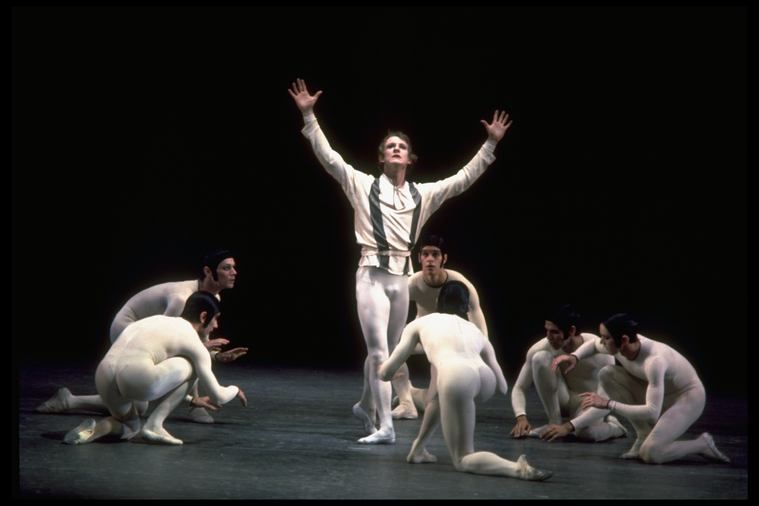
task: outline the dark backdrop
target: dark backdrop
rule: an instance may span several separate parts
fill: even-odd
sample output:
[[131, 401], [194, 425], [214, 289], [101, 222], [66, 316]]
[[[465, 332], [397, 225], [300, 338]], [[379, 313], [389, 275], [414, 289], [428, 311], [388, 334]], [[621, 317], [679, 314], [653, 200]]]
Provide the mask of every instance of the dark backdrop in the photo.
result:
[[597, 333], [598, 321], [612, 312], [629, 311], [639, 315], [644, 335], [670, 343], [692, 361], [711, 390], [743, 393], [747, 386], [747, 8], [406, 8], [391, 6], [383, 8], [12, 8], [12, 344], [15, 358], [31, 356], [81, 359], [96, 364], [107, 350], [110, 321], [129, 296], [154, 283], [195, 278], [204, 252], [221, 245], [235, 250], [240, 274], [236, 289], [222, 293], [225, 304], [219, 333], [251, 351], [244, 360], [254, 364], [293, 364], [305, 367], [359, 367], [366, 354], [355, 310], [354, 277], [359, 254], [354, 238], [352, 209], [336, 182], [321, 168], [300, 132], [303, 120], [286, 90], [296, 78], [305, 78], [311, 91], [324, 90], [315, 111], [334, 148], [359, 170], [375, 171], [376, 146], [390, 127], [407, 131], [420, 160], [410, 180], [425, 182], [447, 177], [468, 161], [487, 137], [479, 119], [491, 120], [494, 109], [508, 110], [514, 123], [497, 149], [495, 163], [474, 186], [433, 215], [422, 233], [441, 233], [450, 244], [449, 267], [462, 272], [478, 287], [491, 336], [511, 384], [530, 344], [543, 335], [544, 316], [553, 304], [566, 300], [584, 308], [585, 330]]

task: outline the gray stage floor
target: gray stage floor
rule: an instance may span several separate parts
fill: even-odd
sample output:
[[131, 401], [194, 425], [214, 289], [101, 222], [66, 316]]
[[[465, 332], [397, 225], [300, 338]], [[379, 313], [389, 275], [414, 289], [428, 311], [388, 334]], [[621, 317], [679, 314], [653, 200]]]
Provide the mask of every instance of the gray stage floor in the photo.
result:
[[[536, 467], [554, 471], [554, 477], [541, 483], [460, 473], [454, 469], [439, 430], [427, 448], [438, 457], [438, 463], [413, 465], [404, 461], [422, 419], [395, 422], [397, 441], [394, 445], [365, 446], [355, 443], [363, 434], [362, 426], [350, 410], [361, 394], [362, 372], [255, 367], [241, 362], [214, 366], [221, 383], [241, 386], [250, 402], [244, 409], [235, 401], [214, 414], [216, 422], [209, 426], [188, 421], [186, 407], [179, 408], [167, 421], [164, 427], [186, 443], [178, 447], [147, 445], [138, 437], [129, 442], [97, 441], [80, 447], [63, 444], [62, 437], [84, 419], [100, 417], [82, 412], [59, 414], [37, 414], [32, 409], [64, 385], [77, 394], [94, 393], [94, 366], [60, 362], [24, 362], [19, 364], [18, 413], [18, 470], [14, 493], [26, 498], [127, 499], [592, 499], [748, 499], [748, 427], [746, 398], [716, 397], [707, 393], [707, 406], [701, 418], [682, 438], [689, 439], [709, 430], [719, 448], [733, 460], [730, 464], [711, 463], [696, 455], [659, 466], [616, 458], [632, 444], [631, 437], [593, 444], [567, 438], [564, 442], [548, 443], [536, 439], [514, 440], [508, 434], [514, 422], [509, 396], [497, 396], [478, 408], [474, 449], [491, 451], [514, 461], [523, 452]], [[528, 411], [535, 426], [546, 421], [533, 388], [528, 394]]]

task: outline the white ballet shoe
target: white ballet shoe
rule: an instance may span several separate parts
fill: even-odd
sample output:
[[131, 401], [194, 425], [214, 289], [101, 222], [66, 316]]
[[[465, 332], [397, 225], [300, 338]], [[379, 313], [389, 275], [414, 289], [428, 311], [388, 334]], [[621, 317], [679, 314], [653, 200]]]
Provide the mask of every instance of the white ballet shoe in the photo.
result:
[[542, 470], [538, 470], [529, 464], [525, 455], [521, 455], [517, 461], [519, 468], [519, 478], [528, 481], [542, 481], [546, 480], [552, 476], [554, 472]]
[[415, 464], [424, 463], [433, 463], [437, 462], [437, 457], [429, 453], [425, 450], [422, 455], [410, 454], [407, 457], [407, 462]]
[[636, 459], [640, 458], [639, 453], [640, 448], [642, 444], [645, 439], [637, 438], [630, 450], [620, 455], [620, 459], [628, 459], [626, 460]]
[[540, 438], [540, 436], [542, 432], [547, 426], [548, 425], [543, 425], [543, 426], [532, 429], [528, 432], [527, 437], [536, 438]]
[[209, 424], [214, 423], [214, 420], [208, 412], [204, 408], [200, 407], [190, 408], [189, 416], [192, 421], [196, 423], [200, 423]]
[[140, 432], [142, 439], [149, 443], [172, 445], [182, 445], [183, 441], [172, 436], [164, 429], [160, 429], [160, 433], [152, 431], [146, 428], [142, 428]]
[[358, 440], [358, 443], [363, 444], [391, 444], [395, 443], [395, 434], [394, 429], [390, 428], [390, 429], [385, 428], [377, 431], [374, 433]]
[[94, 419], [87, 419], [74, 429], [68, 432], [64, 437], [64, 443], [73, 445], [76, 444], [84, 444], [90, 441], [90, 440], [94, 434], [96, 423]]
[[398, 405], [395, 409], [392, 410], [391, 415], [393, 419], [417, 419], [419, 415], [415, 408], [408, 408], [402, 405]]
[[611, 415], [607, 415], [606, 422], [618, 428], [622, 431], [622, 434], [615, 437], [628, 437], [629, 433], [627, 429], [615, 416]]
[[704, 432], [700, 437], [704, 439], [706, 443], [709, 448], [715, 455], [711, 455], [702, 453], [701, 456], [707, 459], [720, 462], [729, 463], [730, 459], [725, 455], [717, 449], [712, 436], [708, 432]]
[[353, 406], [353, 414], [357, 417], [363, 422], [365, 431], [368, 435], [374, 434], [377, 430], [374, 425], [372, 421], [363, 409], [359, 406], [359, 402]]
[[59, 389], [55, 395], [34, 409], [34, 411], [42, 413], [56, 413], [66, 411], [69, 409], [68, 404], [68, 399], [72, 397], [72, 393], [66, 387]]

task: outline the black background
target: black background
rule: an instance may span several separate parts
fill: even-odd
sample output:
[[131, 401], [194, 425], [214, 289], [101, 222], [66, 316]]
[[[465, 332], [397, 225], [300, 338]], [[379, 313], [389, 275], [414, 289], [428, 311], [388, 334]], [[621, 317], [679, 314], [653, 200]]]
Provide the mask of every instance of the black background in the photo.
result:
[[450, 176], [472, 157], [486, 137], [480, 119], [491, 120], [495, 108], [508, 111], [514, 123], [496, 150], [497, 160], [469, 191], [445, 204], [426, 224], [422, 234], [438, 232], [450, 243], [448, 267], [464, 273], [478, 288], [491, 336], [511, 385], [530, 345], [543, 335], [544, 316], [554, 303], [568, 301], [584, 309], [586, 331], [597, 333], [601, 318], [626, 310], [640, 316], [643, 335], [671, 344], [693, 362], [709, 390], [743, 393], [747, 391], [747, 8], [557, 8], [250, 8], [236, 7], [12, 8], [12, 344], [15, 357], [79, 358], [96, 364], [107, 350], [110, 320], [130, 296], [149, 285], [195, 278], [204, 253], [220, 245], [234, 250], [240, 273], [235, 289], [221, 293], [225, 304], [218, 334], [251, 351], [243, 360], [253, 364], [360, 368], [366, 353], [356, 314], [354, 281], [359, 252], [354, 236], [352, 208], [336, 182], [321, 168], [300, 132], [303, 119], [286, 90], [297, 77], [305, 79], [311, 92], [324, 90], [315, 111], [333, 147], [359, 170], [375, 173], [376, 146], [390, 127], [408, 132], [420, 162], [408, 179], [424, 183]]

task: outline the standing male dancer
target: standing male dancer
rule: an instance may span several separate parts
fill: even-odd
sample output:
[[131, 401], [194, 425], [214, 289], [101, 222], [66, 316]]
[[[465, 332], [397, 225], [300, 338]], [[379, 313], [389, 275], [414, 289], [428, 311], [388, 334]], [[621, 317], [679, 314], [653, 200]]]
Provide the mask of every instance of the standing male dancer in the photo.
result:
[[[424, 224], [444, 201], [466, 191], [495, 159], [493, 151], [511, 124], [506, 113], [496, 111], [491, 124], [482, 120], [489, 138], [471, 161], [455, 175], [435, 183], [416, 184], [406, 181], [406, 169], [415, 160], [408, 137], [400, 132], [391, 132], [379, 145], [378, 158], [384, 172], [378, 177], [357, 171], [332, 150], [314, 115], [314, 106], [322, 91], [309, 95], [304, 80], [298, 79], [288, 91], [302, 113], [305, 125], [301, 132], [309, 141], [319, 162], [340, 184], [355, 211], [355, 232], [358, 243], [362, 248], [356, 279], [356, 293], [359, 318], [368, 350], [364, 368], [364, 386], [362, 398], [352, 410], [363, 422], [368, 436], [358, 441], [365, 444], [394, 443], [395, 436], [390, 406], [392, 391], [391, 385], [380, 381], [377, 374], [378, 367], [396, 345], [407, 319], [409, 299], [407, 275], [413, 274], [409, 256]], [[398, 383], [395, 388], [405, 405], [411, 405], [410, 392]], [[379, 418], [379, 431], [374, 426], [375, 416]]]
[[[581, 408], [582, 400], [578, 394], [598, 389], [598, 372], [602, 367], [615, 363], [610, 355], [597, 355], [570, 372], [552, 369], [552, 362], [556, 356], [575, 352], [585, 341], [599, 342], [599, 337], [592, 334], [578, 332], [579, 314], [571, 305], [563, 304], [554, 308], [545, 320], [546, 337], [538, 341], [528, 350], [525, 362], [512, 390], [511, 400], [517, 423], [510, 433], [515, 437], [531, 436], [553, 441], [572, 433], [581, 439], [596, 442], [626, 435], [627, 431], [619, 421], [605, 410]], [[550, 424], [532, 429], [527, 418], [525, 392], [534, 383]], [[562, 412], [574, 418], [561, 424]]]
[[[180, 315], [189, 296], [198, 291], [208, 292], [219, 298], [219, 291], [233, 288], [237, 274], [235, 260], [228, 250], [220, 249], [209, 252], [204, 258], [201, 277], [195, 280], [162, 283], [148, 288], [131, 297], [114, 318], [110, 330], [110, 340], [112, 345], [125, 329], [132, 323], [154, 315], [176, 316]], [[80, 409], [107, 414], [108, 410], [99, 395], [74, 396], [66, 387], [59, 389], [54, 396], [37, 407], [35, 411], [45, 413], [63, 412]], [[226, 363], [234, 360], [247, 353], [247, 348], [237, 348], [219, 353], [220, 346], [230, 343], [225, 339], [209, 340], [206, 334], [204, 344], [216, 361]], [[215, 409], [200, 397], [196, 388], [191, 402], [190, 419], [198, 423], [213, 423], [213, 419], [203, 406]]]
[[[420, 248], [418, 257], [422, 270], [413, 274], [409, 279], [409, 293], [410, 301], [416, 303], [416, 318], [437, 312], [437, 298], [444, 283], [450, 280], [462, 282], [469, 289], [468, 318], [480, 331], [487, 338], [488, 334], [485, 318], [479, 303], [479, 298], [476, 290], [472, 283], [459, 272], [444, 267], [448, 259], [445, 243], [442, 238], [436, 235], [431, 235], [424, 238], [419, 244]], [[432, 365], [430, 371], [431, 377], [430, 386], [433, 390], [415, 388], [409, 382], [409, 387], [414, 405], [408, 406], [401, 403], [399, 398], [394, 399], [392, 403], [399, 401], [398, 406], [393, 410], [392, 415], [394, 419], [408, 418], [417, 418], [417, 411], [423, 411], [428, 399], [434, 398], [435, 370]], [[404, 374], [396, 379], [396, 383], [409, 381], [408, 375]], [[407, 367], [402, 369], [402, 373], [407, 371]]]
[[705, 405], [705, 389], [695, 370], [685, 357], [666, 344], [650, 339], [637, 333], [638, 322], [628, 314], [619, 312], [600, 324], [600, 344], [594, 341], [587, 342], [571, 354], [558, 357], [553, 362], [554, 369], [568, 361], [567, 371], [600, 352], [613, 355], [621, 365], [607, 365], [599, 373], [599, 380], [609, 399], [590, 391], [579, 395], [584, 398], [581, 406], [605, 409], [628, 418], [637, 432], [637, 437], [631, 449], [619, 457], [626, 459], [641, 458], [645, 463], [660, 464], [693, 454], [699, 454], [707, 459], [726, 463], [731, 461], [717, 449], [711, 435], [705, 431], [695, 440], [675, 441], [700, 417]]

